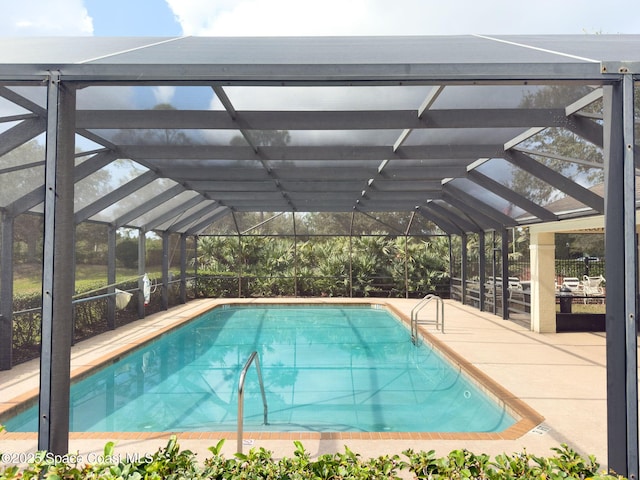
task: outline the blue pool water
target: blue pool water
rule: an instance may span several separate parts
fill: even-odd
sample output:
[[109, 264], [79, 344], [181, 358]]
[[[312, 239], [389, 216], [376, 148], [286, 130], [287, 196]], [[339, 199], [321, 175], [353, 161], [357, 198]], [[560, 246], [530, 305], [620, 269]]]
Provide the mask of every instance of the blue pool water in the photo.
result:
[[[397, 431], [500, 432], [516, 421], [503, 408], [489, 398], [462, 374], [426, 345], [415, 346], [406, 327], [384, 309], [367, 307], [270, 306], [227, 307], [215, 309], [172, 333], [168, 334], [72, 386], [70, 431], [235, 431], [237, 425], [238, 383], [241, 370], [252, 351], [258, 351], [267, 397], [269, 425], [263, 425], [263, 410], [256, 370], [252, 365], [245, 378], [244, 429], [248, 431]], [[37, 406], [5, 422], [8, 431], [37, 431]]]

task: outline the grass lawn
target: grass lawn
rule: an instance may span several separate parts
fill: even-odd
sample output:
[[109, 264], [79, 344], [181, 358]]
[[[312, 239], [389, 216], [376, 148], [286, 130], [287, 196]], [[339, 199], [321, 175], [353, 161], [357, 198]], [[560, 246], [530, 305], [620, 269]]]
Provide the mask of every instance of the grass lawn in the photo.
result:
[[[604, 302], [600, 303], [579, 303], [575, 301], [571, 306], [571, 312], [574, 313], [597, 314], [602, 314], [606, 313], [606, 305]], [[556, 306], [556, 312], [560, 312], [560, 307], [558, 303]], [[596, 300], [589, 300], [592, 301]], [[600, 302], [600, 300], [597, 301]]]
[[[39, 292], [41, 289], [41, 282], [42, 268], [41, 264], [19, 264], [14, 266], [14, 294], [25, 294]], [[105, 265], [78, 265], [76, 268], [76, 290], [80, 291], [95, 288], [97, 283], [107, 285], [107, 270]], [[118, 268], [116, 274], [116, 281], [120, 282], [123, 281], [137, 278], [138, 274], [137, 269], [130, 269]], [[158, 274], [155, 268], [148, 273], [154, 276]]]

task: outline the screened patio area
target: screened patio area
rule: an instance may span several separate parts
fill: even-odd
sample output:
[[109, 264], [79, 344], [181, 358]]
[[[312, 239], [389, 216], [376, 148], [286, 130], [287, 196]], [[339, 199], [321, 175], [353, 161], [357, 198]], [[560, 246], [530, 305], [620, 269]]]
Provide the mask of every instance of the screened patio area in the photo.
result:
[[[614, 35], [493, 37], [470, 35], [452, 37], [144, 38], [0, 38], [0, 369], [12, 368], [15, 327], [24, 310], [34, 308], [41, 338], [41, 448], [62, 452], [68, 448], [69, 355], [77, 306], [102, 301], [105, 329], [118, 325], [117, 290], [132, 290], [133, 317], [196, 297], [207, 272], [206, 262], [219, 262], [209, 270], [233, 285], [227, 289], [237, 295], [313, 295], [418, 297], [434, 290], [466, 300], [468, 283], [478, 283], [480, 305], [492, 290], [495, 313], [508, 319], [509, 283], [497, 280], [512, 277], [509, 266], [516, 253], [530, 258], [531, 327], [543, 333], [555, 326], [554, 259], [553, 234], [535, 227], [601, 216], [606, 239], [608, 412], [609, 464], [620, 473], [638, 474], [637, 341], [636, 143], [640, 36]], [[32, 263], [40, 305], [16, 308], [15, 272]], [[76, 290], [82, 265], [98, 264], [96, 285], [84, 288], [90, 303]], [[249, 248], [273, 250], [273, 262], [256, 273]], [[321, 273], [318, 258], [304, 264], [303, 256], [323, 249], [334, 270]], [[284, 277], [282, 291], [250, 290], [268, 270], [266, 285]], [[384, 250], [384, 268], [367, 270], [366, 260], [376, 248]], [[470, 238], [481, 255], [468, 259]], [[227, 247], [232, 260], [215, 257]], [[567, 198], [567, 208], [551, 208]], [[329, 239], [343, 238], [338, 249]], [[317, 280], [339, 279], [316, 286]]]

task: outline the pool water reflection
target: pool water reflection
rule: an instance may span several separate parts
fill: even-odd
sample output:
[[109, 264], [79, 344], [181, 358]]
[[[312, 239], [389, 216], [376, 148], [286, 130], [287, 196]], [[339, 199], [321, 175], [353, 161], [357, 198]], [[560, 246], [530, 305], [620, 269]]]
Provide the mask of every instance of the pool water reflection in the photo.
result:
[[[240, 372], [251, 352], [258, 351], [269, 407], [269, 425], [263, 425], [263, 406], [255, 368], [248, 369], [245, 385], [244, 429], [256, 431], [324, 431], [499, 432], [514, 424], [515, 419], [439, 354], [426, 345], [415, 346], [406, 327], [385, 309], [366, 306], [258, 306], [252, 305], [217, 308], [73, 385], [71, 393], [70, 431], [234, 431], [237, 424], [237, 391]], [[5, 422], [8, 431], [37, 431], [37, 406]]]

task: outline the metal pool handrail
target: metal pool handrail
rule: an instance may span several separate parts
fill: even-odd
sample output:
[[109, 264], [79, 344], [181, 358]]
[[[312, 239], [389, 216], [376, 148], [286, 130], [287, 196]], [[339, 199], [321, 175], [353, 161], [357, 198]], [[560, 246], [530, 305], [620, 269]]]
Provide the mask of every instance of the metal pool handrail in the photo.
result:
[[411, 310], [411, 335], [413, 343], [416, 343], [418, 330], [418, 315], [419, 311], [433, 300], [436, 300], [436, 329], [441, 330], [444, 334], [444, 302], [440, 296], [433, 294], [428, 294]]
[[263, 403], [264, 425], [269, 424], [267, 419], [268, 413], [267, 404], [263, 380], [257, 351], [254, 351], [249, 357], [240, 375], [238, 390], [238, 415], [237, 438], [237, 452], [242, 454], [243, 437], [243, 418], [244, 396], [244, 387], [245, 377], [248, 369], [255, 360], [255, 363], [259, 381]]

